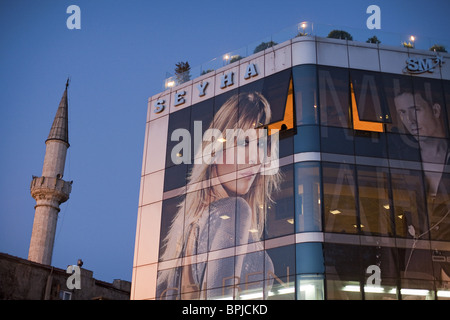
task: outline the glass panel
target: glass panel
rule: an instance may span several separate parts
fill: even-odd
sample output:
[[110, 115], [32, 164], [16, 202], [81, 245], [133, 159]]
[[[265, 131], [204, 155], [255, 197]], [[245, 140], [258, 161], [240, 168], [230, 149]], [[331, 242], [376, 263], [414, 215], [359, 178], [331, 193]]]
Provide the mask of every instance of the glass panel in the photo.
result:
[[429, 281], [411, 280], [403, 280], [402, 285], [400, 291], [402, 300], [435, 300], [435, 292], [433, 282]]
[[[184, 161], [184, 163], [188, 162], [191, 158], [191, 144], [189, 132], [190, 127], [190, 123], [191, 107], [187, 107], [169, 115], [169, 123], [167, 135], [166, 162], [166, 168], [174, 165], [179, 163], [179, 158]], [[173, 160], [178, 161], [175, 164]], [[189, 139], [185, 141], [185, 139]]]
[[319, 120], [317, 96], [317, 73], [315, 65], [301, 65], [293, 68], [293, 80], [295, 95], [296, 118], [297, 126], [308, 124], [318, 124]]
[[362, 271], [360, 264], [360, 247], [357, 245], [346, 245], [330, 243], [323, 243], [325, 268], [327, 276], [330, 275], [338, 275], [340, 279], [346, 279], [350, 280], [359, 279], [365, 273], [365, 269]]
[[450, 300], [450, 282], [442, 282], [444, 283], [439, 283], [437, 286], [437, 299], [440, 300]]
[[388, 170], [387, 168], [364, 166], [357, 166], [359, 205], [360, 219], [361, 223], [359, 227], [362, 232], [366, 234], [379, 235], [393, 235], [393, 223], [391, 219], [391, 212], [389, 209], [389, 183]]
[[297, 300], [324, 300], [324, 277], [321, 275], [297, 275]]
[[279, 159], [281, 159], [287, 156], [289, 156], [293, 154], [294, 152], [294, 141], [295, 137], [291, 136], [289, 137], [279, 138]]
[[[294, 283], [295, 276], [291, 276], [289, 277], [283, 277], [275, 278], [272, 284], [270, 291], [268, 291], [267, 300], [295, 300], [295, 281]], [[266, 280], [271, 282], [271, 279]]]
[[[284, 277], [290, 278], [289, 277], [295, 274], [295, 245], [290, 245], [286, 246], [280, 247], [265, 250], [270, 257], [270, 261], [266, 259], [266, 270], [265, 275], [266, 279], [274, 279]], [[273, 267], [269, 264], [272, 263]]]
[[[235, 257], [235, 277], [239, 283], [238, 287], [239, 295], [235, 297], [246, 301], [247, 300], [263, 299], [264, 295], [265, 264], [271, 263], [265, 251], [259, 251], [257, 252], [249, 253]], [[264, 263], [266, 259], [268, 262]]]
[[[404, 93], [410, 93], [413, 91], [412, 84], [412, 77], [408, 76], [397, 75], [389, 74], [382, 74], [383, 79], [383, 83], [385, 95], [389, 110], [389, 114], [392, 122], [390, 124], [386, 124], [386, 128], [388, 132], [401, 133], [406, 134], [408, 132], [403, 122], [401, 117], [402, 111], [401, 102], [397, 97]], [[406, 120], [406, 117], [403, 118]]]
[[180, 300], [200, 300], [205, 299], [205, 293], [203, 290], [206, 289], [201, 287], [204, 285], [204, 277], [206, 273], [206, 263], [201, 263], [197, 264], [193, 264], [184, 266], [181, 268], [181, 291]]
[[354, 135], [353, 130], [349, 129], [338, 128], [330, 127], [321, 127], [321, 152], [354, 155]]
[[440, 249], [440, 250], [432, 248], [433, 252], [432, 253], [432, 261], [434, 272], [435, 279], [440, 283], [441, 288], [445, 288], [445, 285], [448, 285], [447, 290], [450, 290], [450, 286], [448, 286], [450, 283], [444, 281], [450, 281], [450, 243], [446, 243], [446, 249]]
[[322, 231], [321, 204], [320, 177], [320, 168], [318, 162], [303, 162], [295, 164], [295, 188], [296, 192], [295, 197], [295, 208], [296, 232], [315, 231]]
[[[374, 240], [373, 245], [361, 246], [360, 250], [361, 258], [361, 265], [363, 273], [364, 273], [365, 285], [377, 285], [378, 278], [383, 283], [385, 283], [385, 279], [394, 278], [398, 277], [398, 259], [397, 248], [383, 245], [382, 241], [378, 240]], [[371, 239], [366, 236], [365, 240]], [[380, 239], [378, 236], [373, 239]], [[395, 242], [393, 240], [391, 245]]]
[[450, 132], [450, 80], [442, 80], [445, 98], [446, 109], [447, 117], [447, 127]]
[[266, 296], [270, 299], [290, 299], [294, 297], [295, 293], [294, 280], [295, 282], [295, 244], [266, 250], [270, 260], [266, 259], [265, 271], [266, 287]]
[[396, 230], [396, 235], [400, 237], [405, 237], [412, 238], [413, 236], [408, 230], [408, 226], [413, 226], [416, 231], [421, 234], [428, 230], [428, 225], [426, 212], [422, 173], [418, 171], [402, 169], [397, 169], [391, 168], [391, 182], [394, 211], [394, 215]]
[[398, 292], [397, 288], [396, 279], [392, 279], [382, 278], [382, 281], [380, 285], [364, 285], [364, 300], [398, 300]]
[[196, 158], [202, 158], [203, 142], [203, 135], [206, 130], [211, 127], [213, 123], [214, 107], [214, 99], [210, 99], [196, 104], [191, 107], [191, 112], [190, 131], [191, 137], [192, 153], [191, 160], [194, 160]]
[[309, 274], [324, 273], [324, 263], [322, 243], [301, 243], [296, 245], [296, 274]]
[[249, 128], [256, 127], [271, 123], [272, 124], [282, 121], [289, 128], [294, 127], [292, 116], [293, 116], [293, 110], [292, 91], [289, 96], [289, 88], [291, 76], [291, 69], [286, 70], [265, 78], [240, 87], [239, 90], [239, 127], [245, 130]]
[[411, 134], [420, 136], [419, 140], [423, 149], [427, 147], [427, 137], [444, 138], [448, 136], [447, 120], [441, 80], [415, 77], [413, 78], [414, 92], [414, 96], [411, 94], [404, 94], [398, 98], [398, 104], [402, 104], [403, 106], [413, 104], [415, 114], [415, 118], [408, 120], [415, 120], [408, 124], [404, 123], [408, 130]]
[[209, 210], [210, 188], [200, 189], [200, 190], [188, 193], [186, 197], [185, 203], [180, 204], [180, 210], [185, 209], [184, 233], [185, 243], [183, 244], [184, 252], [184, 256], [191, 255], [195, 255], [207, 252], [208, 247], [209, 229]]
[[356, 223], [356, 210], [355, 193], [356, 189], [355, 184], [354, 166], [346, 164], [324, 163], [322, 165], [323, 192], [324, 210], [324, 226], [326, 232], [355, 233], [358, 231]]
[[334, 276], [327, 276], [326, 284], [327, 300], [362, 300], [362, 294], [360, 285], [360, 281], [350, 280], [342, 280]]
[[[272, 115], [271, 118], [271, 122], [274, 122], [283, 120], [285, 113], [286, 102], [288, 97], [289, 84], [291, 79], [291, 69], [286, 70], [282, 71], [268, 77], [264, 78], [264, 84], [262, 92], [263, 96], [268, 100], [271, 110]], [[239, 91], [242, 92], [242, 86]]]
[[351, 70], [350, 75], [352, 82], [356, 100], [359, 119], [365, 121], [388, 123], [392, 120], [391, 119], [384, 96], [384, 92], [382, 86], [382, 78], [381, 74], [382, 73], [358, 70]]
[[210, 261], [208, 263], [206, 272], [207, 276], [206, 281], [208, 291], [207, 296], [208, 299], [226, 298], [232, 298], [237, 292], [240, 279], [239, 277], [235, 277], [234, 270], [235, 272], [235, 257], [229, 257]]
[[355, 155], [361, 156], [372, 157], [388, 158], [387, 147], [386, 134], [384, 133], [373, 132], [365, 131], [355, 131]]
[[389, 158], [394, 159], [414, 161], [420, 161], [420, 157], [419, 146], [418, 142], [410, 135], [390, 133], [387, 134], [388, 148]]
[[320, 152], [320, 137], [319, 126], [298, 126], [297, 129], [297, 133], [294, 137], [294, 153], [307, 152]]
[[425, 170], [424, 175], [427, 185], [427, 203], [429, 218], [430, 231], [432, 240], [443, 240], [450, 241], [450, 173], [430, 172]]
[[180, 288], [175, 281], [173, 281], [171, 277], [177, 273], [177, 268], [174, 268], [165, 270], [158, 271], [157, 277], [156, 300], [178, 300], [180, 297]]
[[[294, 233], [294, 186], [293, 182], [294, 178], [293, 165], [288, 165], [280, 168], [281, 180], [278, 190], [274, 190], [271, 195], [273, 202], [266, 203], [266, 218], [265, 235], [266, 239]], [[267, 179], [271, 179], [270, 176], [263, 176]]]
[[[263, 300], [264, 298], [264, 283], [263, 279], [255, 282], [245, 282], [247, 283], [241, 285], [240, 288], [239, 295], [235, 297], [237, 298], [235, 299], [242, 300]], [[253, 276], [256, 277], [256, 275]]]
[[432, 280], [434, 279], [434, 275], [432, 263], [432, 252], [429, 250], [416, 248], [417, 244], [413, 241], [406, 242], [407, 248], [398, 248], [399, 264], [400, 273], [400, 277], [404, 279], [419, 279]]
[[[237, 198], [230, 196], [213, 201], [210, 203], [209, 210], [210, 214], [208, 223], [209, 225], [209, 232], [208, 251], [212, 251], [235, 246], [236, 219], [237, 211], [236, 207], [237, 205]], [[248, 205], [245, 207], [245, 200], [239, 197], [240, 208], [247, 208], [247, 213], [249, 210]], [[233, 180], [229, 183], [236, 185], [236, 181]]]
[[349, 78], [348, 69], [325, 67], [319, 67], [318, 68], [319, 97], [320, 105], [320, 118], [322, 126], [334, 126], [347, 128], [351, 128], [349, 108]]
[[180, 203], [183, 204], [184, 200], [184, 196], [167, 199], [163, 201], [162, 205], [160, 242], [159, 259], [161, 262], [180, 257], [182, 253], [183, 234], [184, 218], [184, 207], [179, 208]]
[[164, 178], [164, 192], [167, 191], [179, 188], [186, 186], [187, 180], [187, 176], [188, 164], [179, 164], [167, 168], [165, 169]]

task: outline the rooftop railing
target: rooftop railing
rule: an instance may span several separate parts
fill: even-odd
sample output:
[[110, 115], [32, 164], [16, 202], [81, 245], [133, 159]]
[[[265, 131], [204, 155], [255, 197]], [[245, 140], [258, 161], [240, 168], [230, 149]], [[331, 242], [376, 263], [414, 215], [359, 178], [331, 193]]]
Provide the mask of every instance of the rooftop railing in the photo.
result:
[[253, 42], [242, 48], [225, 53], [223, 55], [210, 60], [196, 67], [191, 67], [188, 71], [174, 75], [167, 72], [163, 87], [164, 90], [178, 85], [205, 74], [223, 67], [229, 64], [278, 44], [297, 37], [308, 36], [331, 37], [330, 32], [336, 30], [347, 32], [337, 33], [337, 37], [346, 40], [395, 46], [434, 51], [450, 50], [450, 39], [445, 40], [436, 38], [410, 34], [401, 34], [390, 32], [381, 31], [381, 29], [374, 29], [370, 30], [367, 28], [363, 29], [344, 26], [330, 25], [303, 21], [257, 41]]

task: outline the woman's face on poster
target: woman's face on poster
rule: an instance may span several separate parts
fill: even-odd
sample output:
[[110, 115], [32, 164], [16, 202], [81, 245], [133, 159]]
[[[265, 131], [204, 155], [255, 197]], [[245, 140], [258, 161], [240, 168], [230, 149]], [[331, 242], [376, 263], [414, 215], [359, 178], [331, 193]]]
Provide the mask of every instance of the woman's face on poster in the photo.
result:
[[442, 126], [440, 120], [440, 105], [435, 103], [432, 107], [420, 94], [405, 93], [398, 96], [394, 99], [396, 109], [403, 124], [411, 135], [415, 136], [444, 137]]
[[[249, 141], [249, 137], [237, 137], [233, 149], [228, 149], [224, 146], [222, 153], [223, 153], [224, 164], [216, 164], [218, 178], [221, 184], [229, 193], [239, 195], [245, 195], [250, 189], [256, 177], [259, 173], [261, 166], [258, 155], [250, 154], [256, 150], [250, 147], [250, 143], [258, 143], [258, 141]], [[232, 152], [235, 160], [229, 161], [230, 157], [227, 158], [227, 154]], [[228, 162], [224, 160], [228, 158]]]

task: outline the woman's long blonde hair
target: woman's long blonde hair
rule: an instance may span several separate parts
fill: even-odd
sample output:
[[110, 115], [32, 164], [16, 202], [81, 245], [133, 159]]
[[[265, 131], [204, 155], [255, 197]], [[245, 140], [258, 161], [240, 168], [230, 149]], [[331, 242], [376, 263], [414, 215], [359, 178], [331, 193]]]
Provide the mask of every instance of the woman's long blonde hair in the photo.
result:
[[[160, 261], [181, 258], [189, 236], [185, 230], [199, 221], [203, 213], [209, 213], [209, 204], [215, 201], [225, 197], [221, 186], [210, 184], [210, 179], [214, 178], [214, 168], [208, 168], [216, 165], [203, 162], [200, 164], [194, 164], [192, 170], [189, 175], [185, 200], [178, 205], [178, 210], [172, 221], [169, 230], [162, 243]], [[254, 128], [262, 124], [268, 124], [271, 119], [271, 111], [269, 103], [261, 93], [257, 92], [234, 94], [227, 100], [216, 114], [209, 128], [219, 129], [222, 133], [227, 129], [234, 129], [238, 127], [242, 129]], [[275, 174], [265, 175], [258, 173], [248, 193], [242, 196], [247, 202], [252, 210], [252, 229], [258, 230], [259, 237], [261, 238], [264, 226], [266, 207], [272, 200], [271, 195], [274, 190], [278, 188], [280, 177], [278, 169]], [[202, 150], [207, 142], [203, 142]], [[158, 279], [159, 282], [165, 279]], [[163, 277], [167, 279], [168, 275]]]

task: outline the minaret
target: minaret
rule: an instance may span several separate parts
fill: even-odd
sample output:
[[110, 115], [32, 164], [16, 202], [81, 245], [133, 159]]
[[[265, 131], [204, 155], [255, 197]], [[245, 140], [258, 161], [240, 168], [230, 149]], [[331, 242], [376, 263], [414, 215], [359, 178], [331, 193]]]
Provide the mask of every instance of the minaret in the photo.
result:
[[68, 200], [72, 185], [72, 181], [69, 182], [62, 180], [65, 164], [67, 150], [69, 146], [68, 137], [68, 111], [67, 90], [69, 83], [67, 79], [66, 87], [61, 100], [57, 111], [48, 137], [46, 141], [46, 149], [42, 173], [41, 177], [33, 176], [30, 188], [32, 197], [36, 200], [35, 213], [32, 233], [29, 250], [28, 260], [34, 261], [42, 264], [51, 265], [52, 256], [59, 208], [60, 204]]

